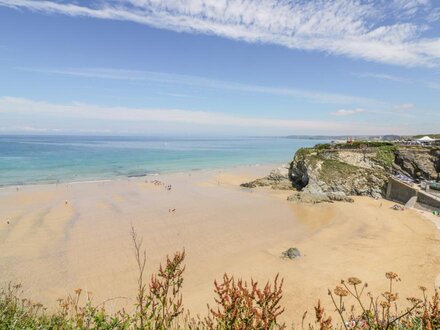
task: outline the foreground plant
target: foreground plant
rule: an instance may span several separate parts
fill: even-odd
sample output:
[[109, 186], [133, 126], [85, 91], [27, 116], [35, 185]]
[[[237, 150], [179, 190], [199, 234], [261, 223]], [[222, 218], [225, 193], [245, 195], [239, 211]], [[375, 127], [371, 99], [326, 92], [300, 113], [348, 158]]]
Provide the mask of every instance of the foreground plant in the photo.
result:
[[63, 321], [53, 328], [58, 329], [128, 329], [132, 322], [132, 318], [125, 310], [121, 310], [112, 315], [105, 310], [105, 302], [95, 306], [93, 304], [90, 291], [83, 295], [83, 289], [76, 289], [73, 294], [64, 299], [59, 299], [59, 310], [55, 315], [58, 319]]
[[[371, 293], [366, 294], [369, 302], [368, 306], [364, 306], [365, 296], [364, 292], [368, 285], [357, 278], [351, 277], [346, 281], [342, 280], [341, 285], [337, 286], [333, 291], [329, 290], [328, 293], [334, 306], [336, 311], [340, 318], [342, 325], [338, 326], [334, 325], [330, 317], [326, 317], [324, 311], [319, 302], [317, 307], [315, 307], [316, 315], [316, 320], [315, 325], [321, 330], [326, 330], [342, 328], [347, 329], [407, 330], [425, 329], [427, 330], [440, 329], [440, 298], [437, 290], [435, 290], [434, 296], [429, 300], [424, 287], [419, 287], [423, 294], [423, 299], [413, 298], [406, 298], [411, 306], [399, 311], [397, 302], [399, 297], [394, 288], [395, 283], [400, 281], [399, 276], [393, 272], [387, 272], [385, 276], [389, 282], [389, 290], [384, 292], [378, 297], [373, 297]], [[360, 314], [355, 313], [355, 306], [352, 306], [349, 312], [346, 310], [345, 303], [346, 297], [354, 298], [360, 310]], [[315, 329], [310, 324], [308, 329]]]
[[185, 257], [185, 251], [175, 253], [171, 260], [167, 255], [165, 266], [160, 265], [158, 273], [151, 276], [148, 291], [144, 282], [144, 275], [146, 264], [146, 251], [142, 249], [142, 239], [138, 238], [133, 226], [131, 232], [137, 264], [139, 272], [138, 280], [137, 309], [134, 325], [136, 329], [152, 329], [163, 330], [178, 326], [176, 322], [178, 318], [184, 311], [182, 303], [182, 298], [181, 291], [183, 283], [183, 275], [185, 268], [183, 264]]
[[283, 280], [279, 281], [279, 275], [275, 277], [273, 284], [267, 282], [263, 289], [258, 287], [258, 283], [252, 280], [250, 284], [239, 279], [237, 281], [233, 278], [225, 274], [221, 283], [215, 282], [215, 292], [217, 296], [215, 300], [218, 306], [214, 308], [210, 308], [211, 315], [206, 319], [206, 324], [209, 329], [234, 329], [238, 330], [251, 329], [282, 329], [286, 326], [277, 323], [277, 319], [285, 310], [279, 305], [282, 298], [282, 288]]
[[[106, 312], [105, 305], [107, 301], [97, 305], [93, 305], [91, 293], [78, 289], [66, 298], [58, 300], [59, 308], [53, 312], [49, 312], [40, 304], [22, 298], [21, 286], [10, 284], [0, 290], [0, 330], [24, 329], [77, 330], [108, 330], [113, 329], [128, 330], [261, 330], [286, 329], [285, 324], [278, 321], [284, 310], [281, 304], [283, 280], [277, 275], [272, 282], [268, 282], [261, 288], [256, 281], [247, 282], [225, 274], [220, 282], [214, 281], [215, 305], [208, 308], [208, 317], [191, 317], [189, 311], [184, 310], [182, 297], [185, 251], [177, 252], [171, 257], [167, 257], [165, 264], [160, 266], [157, 272], [151, 276], [149, 283], [145, 282], [146, 258], [146, 251], [142, 249], [142, 241], [132, 227], [131, 233], [138, 270], [138, 284], [134, 313], [128, 313], [123, 309], [113, 314]], [[344, 280], [333, 290], [328, 293], [341, 322], [335, 324], [331, 317], [327, 316], [319, 300], [315, 310], [315, 323], [308, 325], [308, 329], [332, 330], [337, 329], [416, 330], [440, 330], [440, 294], [437, 290], [430, 298], [425, 287], [420, 287], [422, 298], [407, 298], [409, 306], [400, 310], [397, 304], [399, 297], [395, 289], [396, 283], [401, 280], [395, 272], [389, 272], [384, 275], [388, 282], [388, 289], [377, 297], [366, 291], [368, 285], [354, 276]], [[356, 305], [347, 310], [345, 306], [348, 298], [354, 299]], [[301, 323], [303, 330], [306, 317], [305, 312]]]

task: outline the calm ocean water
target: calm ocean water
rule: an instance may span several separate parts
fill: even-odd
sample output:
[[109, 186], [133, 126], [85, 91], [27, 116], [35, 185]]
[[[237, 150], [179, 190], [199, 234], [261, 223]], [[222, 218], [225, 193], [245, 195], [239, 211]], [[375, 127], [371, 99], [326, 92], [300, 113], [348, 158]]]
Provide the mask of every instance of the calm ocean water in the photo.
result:
[[126, 137], [43, 136], [0, 136], [0, 186], [28, 184], [96, 180], [120, 177], [141, 176], [155, 173], [176, 172], [200, 169], [211, 169], [242, 165], [249, 165], [271, 163], [281, 163], [289, 161], [297, 149], [301, 147], [311, 146], [322, 141], [312, 140], [299, 140], [280, 138], [200, 138], [194, 139], [172, 138]]

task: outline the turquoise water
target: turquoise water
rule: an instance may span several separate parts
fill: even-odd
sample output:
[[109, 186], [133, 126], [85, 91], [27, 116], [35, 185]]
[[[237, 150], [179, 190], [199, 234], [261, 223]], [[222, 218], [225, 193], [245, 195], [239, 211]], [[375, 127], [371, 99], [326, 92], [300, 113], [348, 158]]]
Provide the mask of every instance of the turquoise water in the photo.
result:
[[288, 162], [299, 147], [311, 146], [322, 141], [312, 140], [298, 140], [282, 138], [199, 138], [195, 139], [171, 138], [129, 137], [39, 136], [0, 136], [0, 186], [28, 184], [95, 180], [146, 175], [156, 173], [177, 172], [190, 170], [223, 168], [233, 166]]

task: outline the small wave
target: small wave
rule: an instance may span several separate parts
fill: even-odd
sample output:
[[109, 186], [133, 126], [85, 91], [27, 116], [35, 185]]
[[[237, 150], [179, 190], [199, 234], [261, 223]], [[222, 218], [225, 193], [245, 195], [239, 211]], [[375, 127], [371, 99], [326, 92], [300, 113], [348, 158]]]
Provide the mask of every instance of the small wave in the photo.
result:
[[79, 181], [67, 182], [67, 184], [72, 185], [76, 184], [91, 183], [99, 183], [110, 182], [114, 180], [106, 179], [104, 180], [95, 180]]
[[141, 173], [137, 174], [130, 174], [129, 173], [128, 178], [134, 178], [145, 177], [148, 175], [145, 173]]

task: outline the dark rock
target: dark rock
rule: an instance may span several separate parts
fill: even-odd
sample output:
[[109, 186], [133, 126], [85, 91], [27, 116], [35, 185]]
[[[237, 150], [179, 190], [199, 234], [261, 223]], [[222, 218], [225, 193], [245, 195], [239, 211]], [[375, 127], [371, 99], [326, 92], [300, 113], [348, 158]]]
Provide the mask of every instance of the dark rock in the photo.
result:
[[301, 256], [300, 251], [296, 248], [289, 248], [289, 249], [285, 251], [282, 253], [283, 257], [291, 259], [294, 259]]
[[250, 188], [263, 187], [272, 187], [273, 189], [284, 190], [294, 190], [292, 183], [290, 179], [290, 165], [288, 164], [283, 166], [282, 166], [271, 171], [271, 172], [268, 176], [249, 182], [241, 184], [242, 187]]

